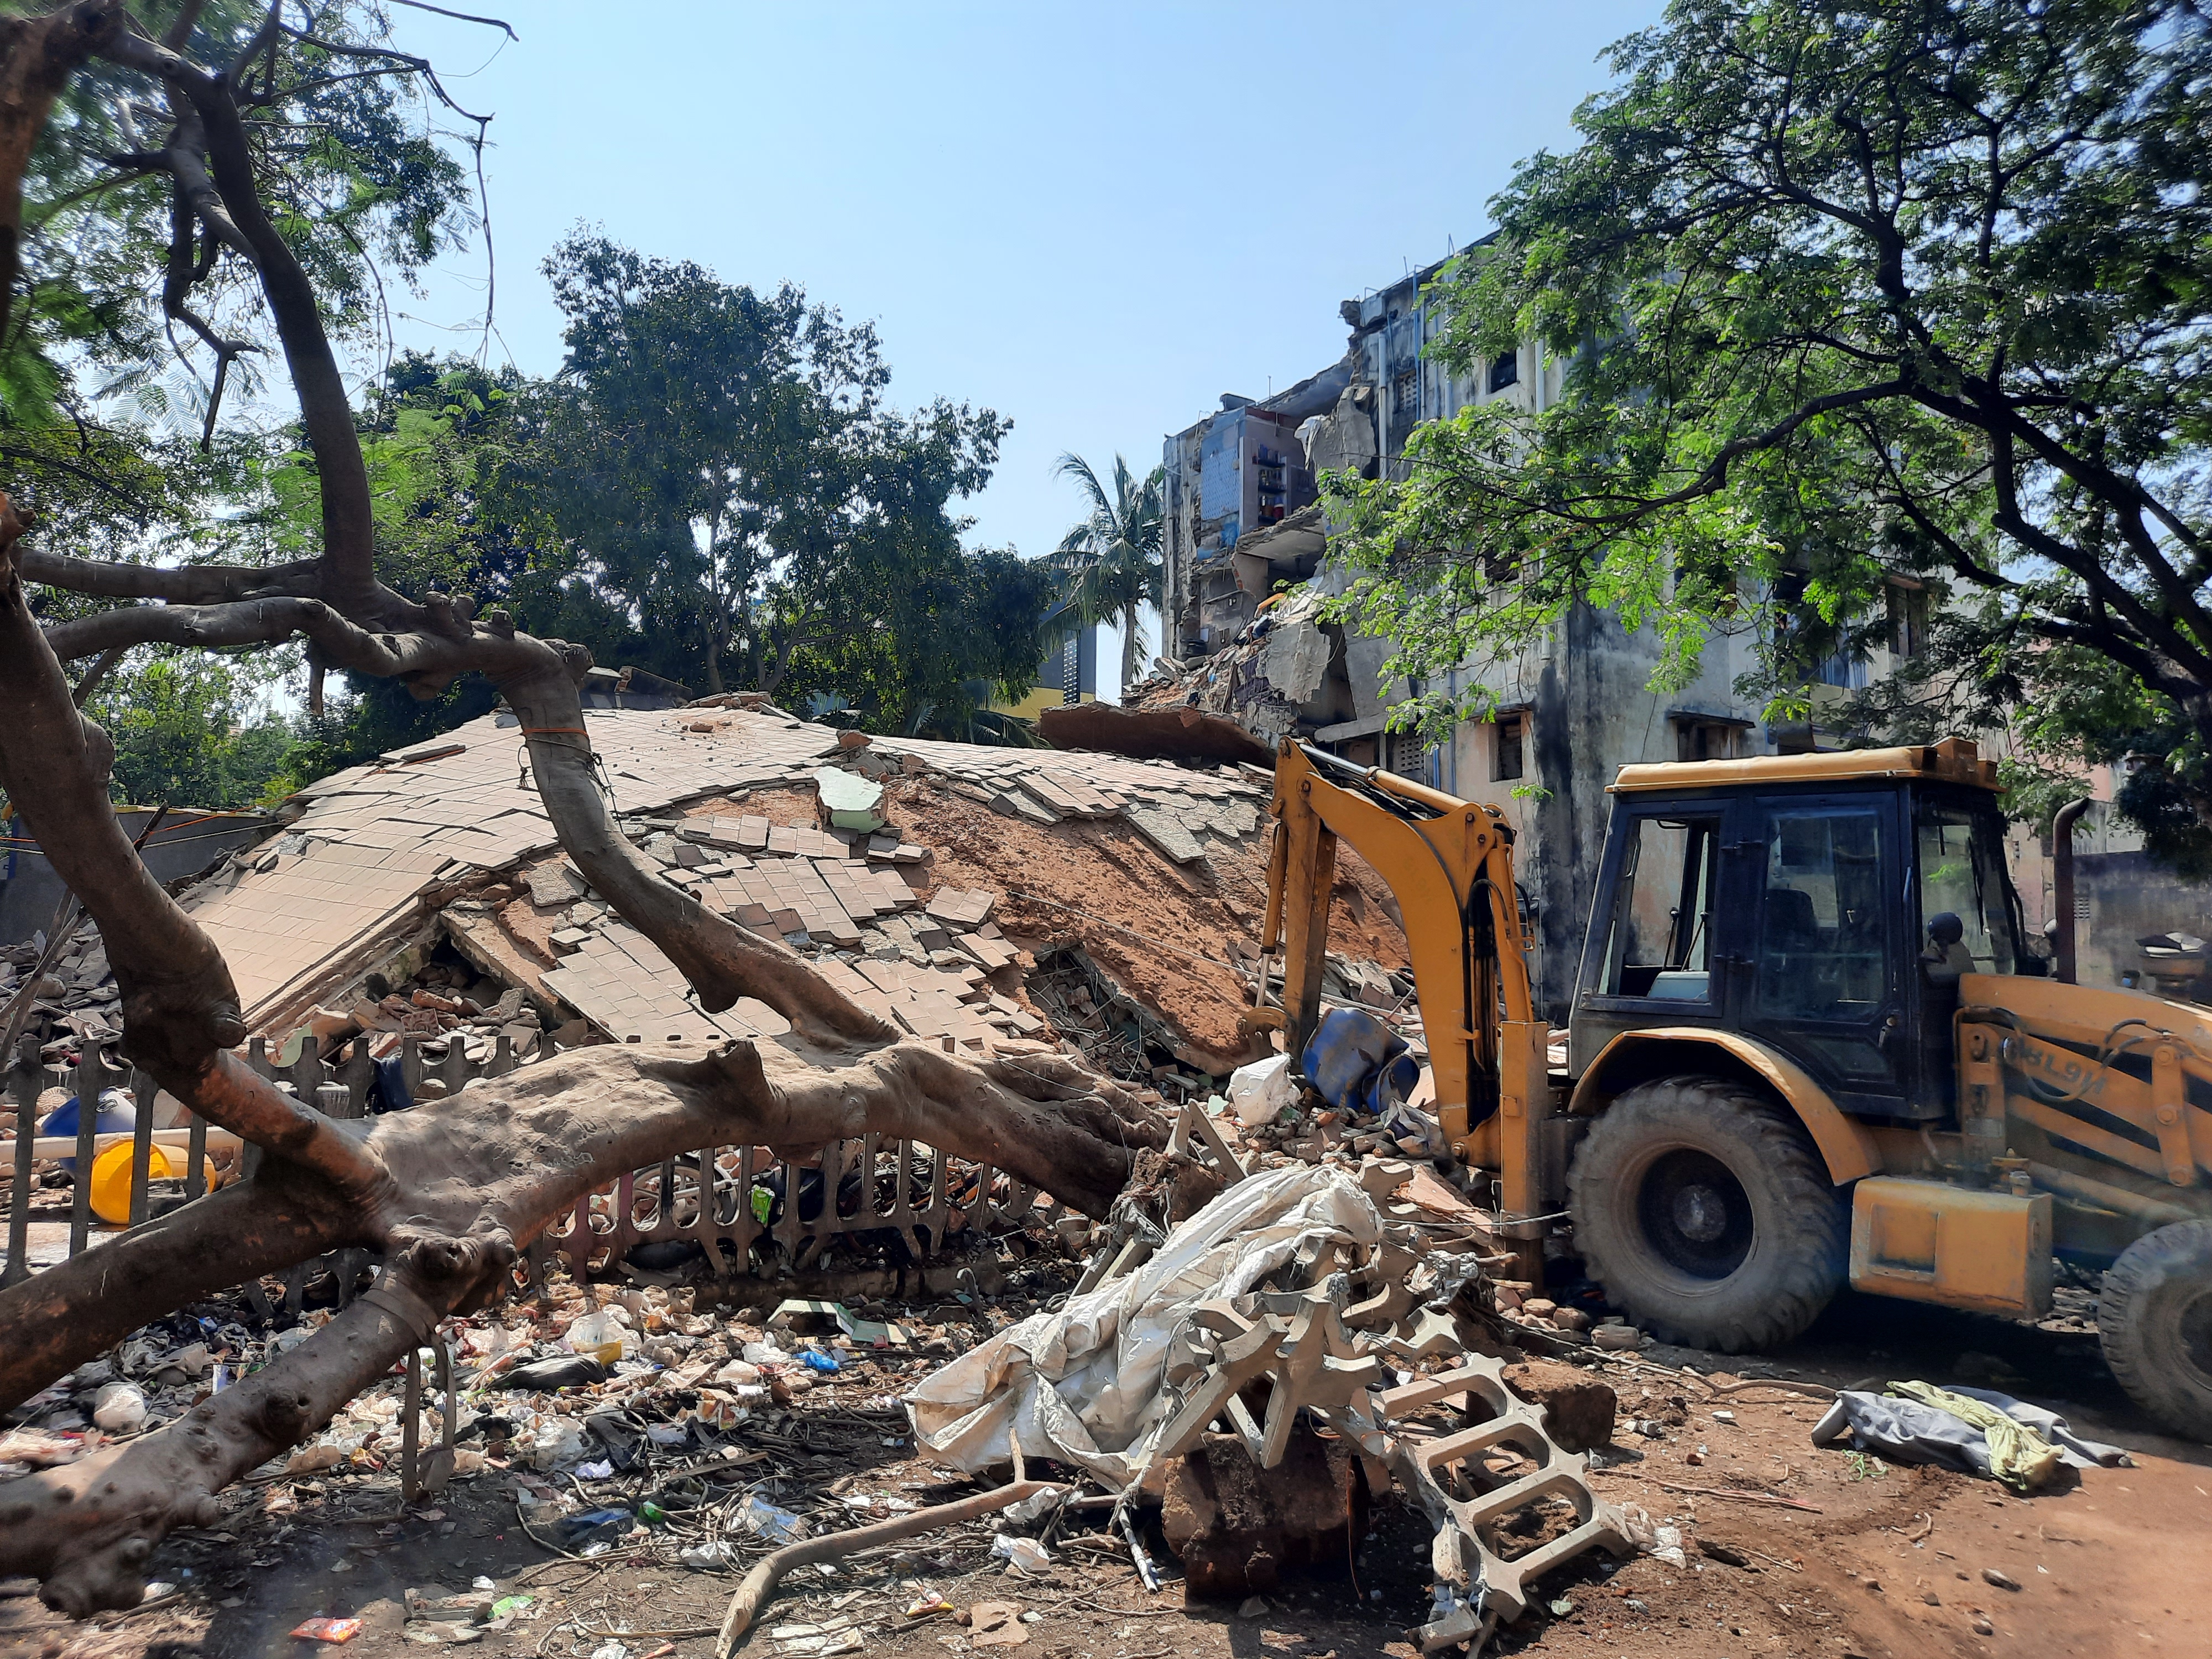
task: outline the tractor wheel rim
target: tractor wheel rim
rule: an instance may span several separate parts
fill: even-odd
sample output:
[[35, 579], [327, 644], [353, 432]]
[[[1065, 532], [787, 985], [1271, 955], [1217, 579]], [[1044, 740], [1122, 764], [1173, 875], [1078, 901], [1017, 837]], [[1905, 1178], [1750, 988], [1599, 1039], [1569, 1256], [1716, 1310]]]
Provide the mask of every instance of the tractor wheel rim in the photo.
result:
[[1638, 1189], [1637, 1215], [1650, 1249], [1668, 1267], [1693, 1279], [1718, 1281], [1734, 1273], [1749, 1255], [1755, 1227], [1749, 1195], [1737, 1176], [1719, 1159], [1695, 1148], [1678, 1148], [1661, 1153], [1647, 1166]]

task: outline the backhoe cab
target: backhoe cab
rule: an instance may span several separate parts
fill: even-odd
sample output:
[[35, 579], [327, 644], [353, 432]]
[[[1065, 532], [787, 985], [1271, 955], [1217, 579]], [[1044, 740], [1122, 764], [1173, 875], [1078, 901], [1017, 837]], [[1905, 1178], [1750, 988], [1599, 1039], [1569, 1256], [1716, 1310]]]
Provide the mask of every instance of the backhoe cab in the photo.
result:
[[1840, 1286], [2024, 1318], [2049, 1312], [2055, 1256], [2106, 1269], [2100, 1328], [2115, 1376], [2169, 1428], [2212, 1440], [2212, 1024], [2205, 1010], [2141, 993], [2059, 984], [2027, 946], [2004, 855], [1995, 767], [1955, 738], [1934, 746], [1622, 768], [1570, 1016], [1566, 1070], [1547, 1069], [1547, 1025], [1531, 1005], [1507, 823], [1500, 812], [1287, 742], [1278, 762], [1267, 939], [1285, 941], [1284, 1009], [1290, 1053], [1300, 1055], [1319, 1016], [1322, 950], [1337, 837], [1347, 839], [1393, 887], [1405, 918], [1443, 1124], [1465, 1158], [1492, 1174], [1498, 1231], [1537, 1276], [1547, 1249], [1578, 1256], [1613, 1303], [1662, 1338], [1734, 1352], [1787, 1341], [1809, 1324]]

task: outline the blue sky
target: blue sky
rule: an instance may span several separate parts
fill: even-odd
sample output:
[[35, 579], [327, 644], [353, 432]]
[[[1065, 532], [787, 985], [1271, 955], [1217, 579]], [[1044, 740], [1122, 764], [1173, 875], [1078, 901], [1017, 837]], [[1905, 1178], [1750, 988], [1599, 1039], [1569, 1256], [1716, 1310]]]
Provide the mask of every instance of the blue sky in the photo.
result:
[[[1104, 468], [1117, 448], [1140, 469], [1158, 461], [1161, 438], [1212, 410], [1224, 391], [1259, 397], [1334, 361], [1345, 345], [1337, 306], [1488, 228], [1484, 204], [1526, 154], [1570, 142], [1573, 107], [1604, 78], [1595, 56], [1613, 40], [1656, 20], [1656, 3], [1581, 0], [1555, 5], [1136, 4], [597, 4], [509, 0], [520, 40], [395, 8], [402, 43], [434, 58], [462, 104], [496, 112], [487, 163], [499, 274], [495, 352], [537, 374], [559, 368], [558, 320], [537, 264], [579, 219], [650, 254], [697, 260], [732, 283], [799, 282], [813, 298], [878, 324], [902, 404], [945, 396], [993, 407], [1015, 422], [994, 482], [972, 502], [975, 541], [1044, 553], [1079, 513], [1076, 495], [1051, 467], [1069, 449]], [[422, 297], [397, 297], [400, 344], [474, 350], [484, 268], [478, 248], [442, 262]]]

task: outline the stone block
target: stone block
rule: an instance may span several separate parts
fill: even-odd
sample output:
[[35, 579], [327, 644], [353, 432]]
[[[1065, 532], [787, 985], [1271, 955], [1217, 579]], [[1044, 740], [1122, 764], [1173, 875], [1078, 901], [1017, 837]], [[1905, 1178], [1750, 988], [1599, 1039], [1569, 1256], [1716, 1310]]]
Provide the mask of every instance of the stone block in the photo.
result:
[[1617, 1405], [1615, 1392], [1607, 1383], [1576, 1367], [1547, 1360], [1532, 1359], [1507, 1366], [1502, 1379], [1516, 1396], [1545, 1410], [1547, 1431], [1563, 1450], [1580, 1453], [1607, 1443], [1612, 1439]]
[[1187, 1599], [1234, 1598], [1271, 1592], [1302, 1570], [1342, 1561], [1348, 1535], [1357, 1538], [1364, 1529], [1364, 1485], [1347, 1443], [1297, 1433], [1278, 1467], [1261, 1471], [1234, 1435], [1207, 1435], [1194, 1450], [1166, 1464], [1162, 1523], [1164, 1537], [1184, 1564]]

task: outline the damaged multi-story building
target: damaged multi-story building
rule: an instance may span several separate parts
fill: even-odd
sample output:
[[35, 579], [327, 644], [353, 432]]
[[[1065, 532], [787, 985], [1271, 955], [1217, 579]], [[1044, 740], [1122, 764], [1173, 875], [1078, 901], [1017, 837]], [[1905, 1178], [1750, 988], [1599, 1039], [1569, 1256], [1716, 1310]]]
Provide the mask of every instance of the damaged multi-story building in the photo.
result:
[[[1416, 689], [1382, 677], [1395, 646], [1324, 618], [1322, 605], [1346, 580], [1328, 559], [1329, 531], [1315, 482], [1327, 470], [1403, 477], [1405, 442], [1420, 422], [1449, 417], [1468, 404], [1505, 399], [1536, 414], [1560, 396], [1566, 363], [1535, 342], [1456, 374], [1427, 352], [1443, 320], [1425, 294], [1442, 260], [1340, 307], [1351, 333], [1342, 358], [1263, 401], [1224, 394], [1219, 409], [1165, 440], [1165, 602], [1159, 676], [1126, 695], [1139, 705], [1188, 705], [1228, 714], [1270, 744], [1293, 733], [1323, 748], [1504, 809], [1518, 830], [1517, 874], [1539, 948], [1532, 959], [1540, 1004], [1563, 1019], [1605, 834], [1607, 787], [1622, 763], [1806, 750], [1822, 741], [1816, 726], [1763, 724], [1761, 707], [1736, 689], [1752, 663], [1748, 640], [1717, 635], [1708, 641], [1698, 679], [1675, 692], [1650, 688], [1660, 651], [1656, 635], [1579, 606], [1527, 650], [1455, 671], [1444, 689], [1456, 695], [1481, 684], [1495, 697], [1493, 717], [1462, 722], [1445, 743], [1390, 728], [1392, 710]], [[1814, 708], [1888, 672], [1897, 655], [1917, 653], [1924, 617], [1917, 588], [1901, 583], [1893, 599], [1887, 647], [1820, 664], [1814, 672]]]

